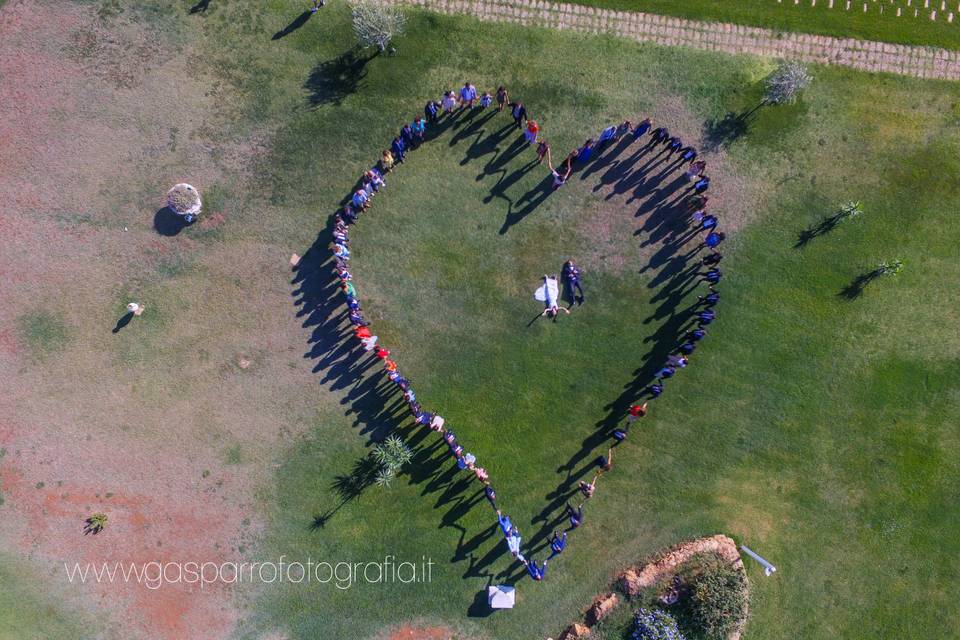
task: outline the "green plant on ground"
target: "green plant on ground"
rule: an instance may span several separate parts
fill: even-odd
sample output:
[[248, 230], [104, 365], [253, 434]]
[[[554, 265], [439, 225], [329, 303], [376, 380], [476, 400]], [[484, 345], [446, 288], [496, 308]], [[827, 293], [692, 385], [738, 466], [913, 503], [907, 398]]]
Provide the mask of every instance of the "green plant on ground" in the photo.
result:
[[696, 556], [679, 568], [676, 574], [680, 589], [680, 598], [672, 608], [676, 611], [681, 625], [689, 637], [705, 640], [725, 640], [730, 633], [742, 625], [747, 616], [748, 596], [746, 577], [742, 568], [735, 568], [715, 553]]
[[876, 273], [881, 276], [892, 275], [896, 275], [900, 273], [904, 267], [904, 263], [902, 259], [896, 259], [890, 262], [883, 262], [878, 265], [876, 269]]
[[106, 526], [108, 521], [108, 517], [105, 513], [97, 512], [88, 517], [85, 521], [85, 526], [84, 528], [85, 532], [95, 534], [100, 533]]
[[864, 211], [861, 201], [851, 202], [846, 203], [840, 207], [837, 213], [837, 221], [842, 222], [862, 215]]
[[380, 467], [374, 480], [378, 486], [388, 487], [405, 464], [409, 463], [412, 458], [412, 451], [399, 436], [389, 436], [385, 441], [376, 445], [372, 452], [373, 457]]

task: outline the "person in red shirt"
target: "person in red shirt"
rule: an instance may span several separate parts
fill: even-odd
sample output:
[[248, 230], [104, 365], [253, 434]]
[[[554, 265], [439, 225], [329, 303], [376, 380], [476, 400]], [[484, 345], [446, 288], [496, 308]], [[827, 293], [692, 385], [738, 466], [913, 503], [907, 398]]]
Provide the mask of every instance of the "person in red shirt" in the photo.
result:
[[362, 339], [369, 338], [373, 335], [372, 334], [368, 327], [364, 326], [360, 326], [355, 328], [355, 337], [362, 340]]
[[390, 354], [389, 350], [382, 347], [378, 347], [376, 351], [377, 357], [383, 360], [387, 360]]
[[537, 122], [533, 120], [528, 120], [525, 133], [524, 132], [525, 138], [527, 143], [532, 145], [536, 143], [539, 130], [539, 126]]
[[628, 418], [628, 422], [634, 422], [638, 419], [643, 417], [647, 414], [648, 402], [645, 402], [641, 405], [634, 405], [630, 407]]

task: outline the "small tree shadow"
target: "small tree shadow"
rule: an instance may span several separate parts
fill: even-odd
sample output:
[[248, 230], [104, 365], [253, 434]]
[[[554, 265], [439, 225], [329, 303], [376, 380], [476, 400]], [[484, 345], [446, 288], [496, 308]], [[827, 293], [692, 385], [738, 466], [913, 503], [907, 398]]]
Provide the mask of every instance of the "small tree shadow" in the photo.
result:
[[800, 232], [793, 248], [801, 248], [814, 239], [830, 232], [837, 227], [843, 218], [843, 213], [841, 212], [830, 216], [824, 217], [816, 226], [812, 226]]
[[374, 56], [368, 56], [358, 55], [359, 49], [355, 48], [333, 59], [320, 63], [313, 68], [304, 84], [304, 88], [309, 92], [307, 100], [309, 105], [314, 108], [327, 103], [339, 104], [344, 99], [355, 92], [366, 74], [365, 66]]
[[875, 269], [861, 274], [839, 292], [838, 296], [846, 300], [851, 301], [860, 297], [867, 286], [882, 274], [881, 269]]
[[292, 22], [283, 29], [274, 34], [271, 39], [275, 41], [284, 37], [295, 31], [304, 25], [310, 18], [312, 14], [308, 9], [302, 13]]
[[755, 106], [739, 113], [729, 112], [722, 118], [709, 120], [704, 124], [703, 129], [704, 149], [710, 151], [714, 151], [728, 146], [747, 133], [751, 121], [759, 109], [767, 103], [762, 101]]
[[182, 216], [179, 216], [168, 207], [164, 207], [156, 212], [154, 219], [154, 229], [160, 234], [166, 236], [176, 236], [183, 229], [189, 225]]
[[189, 13], [192, 14], [201, 13], [205, 12], [208, 8], [211, 0], [201, 0], [189, 9]]

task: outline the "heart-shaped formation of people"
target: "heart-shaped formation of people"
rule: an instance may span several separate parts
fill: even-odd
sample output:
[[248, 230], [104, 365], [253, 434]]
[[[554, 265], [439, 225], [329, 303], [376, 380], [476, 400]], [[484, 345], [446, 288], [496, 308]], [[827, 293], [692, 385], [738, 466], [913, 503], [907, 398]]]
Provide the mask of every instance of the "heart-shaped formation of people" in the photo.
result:
[[[546, 158], [553, 177], [553, 189], [560, 189], [574, 173], [599, 155], [605, 146], [615, 142], [644, 145], [645, 152], [659, 148], [658, 155], [667, 152], [678, 170], [687, 164], [686, 177], [691, 185], [685, 196], [685, 212], [706, 235], [701, 246], [712, 250], [701, 262], [707, 269], [700, 277], [708, 286], [707, 294], [698, 297], [702, 309], [695, 314], [695, 322], [672, 351], [646, 390], [649, 399], [660, 397], [664, 389], [664, 381], [688, 365], [688, 359], [706, 333], [704, 327], [714, 321], [719, 294], [714, 288], [723, 275], [717, 265], [723, 257], [716, 248], [724, 239], [716, 217], [706, 212], [710, 179], [704, 173], [706, 162], [697, 159], [697, 152], [663, 127], [654, 128], [649, 117], [635, 125], [629, 121], [606, 127], [596, 140], [587, 140], [583, 146], [573, 151], [558, 165], [554, 166], [549, 145], [539, 136], [540, 127], [529, 115], [522, 101], [511, 101], [503, 86], [493, 94], [486, 92], [480, 95], [472, 84], [466, 83], [459, 93], [446, 92], [440, 101], [428, 101], [423, 116], [404, 126], [376, 165], [365, 173], [358, 188], [343, 209], [334, 216], [331, 248], [354, 335], [366, 352], [374, 352], [382, 362], [390, 379], [401, 390], [416, 424], [436, 432], [442, 437], [459, 469], [472, 474], [481, 483], [512, 555], [525, 566], [530, 577], [537, 582], [544, 578], [549, 560], [565, 550], [569, 532], [583, 524], [583, 502], [576, 508], [568, 501], [565, 508], [571, 527], [561, 534], [555, 532], [549, 542], [551, 554], [540, 563], [523, 555], [521, 533], [497, 504], [497, 495], [487, 472], [465, 448], [439, 414], [425, 410], [388, 349], [381, 344], [365, 318], [350, 272], [349, 226], [357, 222], [371, 205], [377, 193], [386, 186], [384, 176], [405, 160], [406, 154], [425, 142], [428, 128], [446, 118], [454, 118], [463, 110], [496, 108], [509, 114], [529, 145], [534, 146], [541, 161]], [[611, 436], [617, 444], [626, 438], [630, 425], [647, 414], [650, 402], [637, 399], [626, 412], [626, 423], [612, 431]], [[599, 476], [612, 468], [612, 446], [607, 455], [600, 459], [598, 470], [590, 482], [580, 481], [579, 490], [585, 500], [593, 496]], [[548, 278], [544, 288], [546, 295], [537, 296], [545, 303], [545, 314], [554, 315], [558, 312], [556, 284]], [[564, 283], [570, 292], [579, 287], [579, 270], [569, 262], [563, 272]]]

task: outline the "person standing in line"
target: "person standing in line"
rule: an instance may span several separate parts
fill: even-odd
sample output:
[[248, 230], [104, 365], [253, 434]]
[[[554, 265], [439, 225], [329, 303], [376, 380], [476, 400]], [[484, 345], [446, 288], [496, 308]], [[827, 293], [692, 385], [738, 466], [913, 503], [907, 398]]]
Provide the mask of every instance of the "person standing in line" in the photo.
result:
[[590, 483], [584, 481], [580, 481], [578, 489], [583, 495], [586, 499], [590, 499], [594, 495], [596, 488], [596, 483], [600, 475], [598, 472], [594, 477]]
[[570, 529], [576, 529], [582, 524], [584, 515], [583, 512], [583, 504], [581, 503], [575, 511], [568, 501], [566, 507], [566, 511], [569, 516], [570, 524]]
[[541, 581], [544, 579], [547, 567], [548, 560], [544, 560], [541, 566], [538, 566], [535, 560], [531, 559], [527, 564], [528, 573], [533, 580], [537, 581]]
[[521, 101], [508, 104], [511, 108], [511, 114], [518, 129], [523, 129], [523, 124], [528, 118], [526, 109]]
[[507, 104], [509, 100], [508, 93], [504, 86], [500, 85], [496, 92], [496, 99], [498, 106], [497, 111], [502, 112], [504, 108]]
[[391, 144], [391, 151], [396, 163], [402, 163], [405, 158], [406, 146], [400, 136], [396, 136]]
[[484, 489], [485, 497], [495, 511], [497, 511], [496, 499], [497, 499], [496, 493], [491, 484], [487, 484]]
[[605, 473], [612, 469], [613, 460], [612, 462], [613, 447], [609, 447], [607, 455], [600, 458], [599, 463], [600, 470]]
[[652, 123], [650, 118], [647, 118], [637, 124], [633, 131], [633, 136], [635, 140], [638, 139], [645, 134], [651, 129]]
[[526, 142], [530, 145], [535, 144], [539, 131], [539, 124], [534, 120], [528, 119], [524, 135]]
[[428, 123], [434, 124], [438, 120], [441, 104], [438, 102], [431, 100], [426, 103], [424, 110], [424, 115]]
[[472, 108], [477, 98], [477, 91], [474, 85], [470, 84], [469, 82], [465, 82], [464, 86], [460, 90], [460, 108]]
[[646, 416], [648, 409], [648, 402], [644, 402], [643, 404], [637, 405], [632, 405], [629, 410], [627, 419], [628, 423], [632, 423], [639, 419]]
[[551, 156], [550, 158], [551, 150], [550, 145], [546, 139], [541, 139], [537, 145], [538, 165], [542, 163], [545, 157], [548, 159], [548, 167], [551, 163]]
[[563, 532], [561, 536], [557, 531], [554, 531], [550, 542], [551, 553], [547, 560], [551, 559], [555, 556], [563, 552], [566, 546], [568, 536], [567, 532]]

